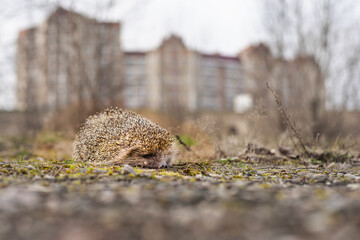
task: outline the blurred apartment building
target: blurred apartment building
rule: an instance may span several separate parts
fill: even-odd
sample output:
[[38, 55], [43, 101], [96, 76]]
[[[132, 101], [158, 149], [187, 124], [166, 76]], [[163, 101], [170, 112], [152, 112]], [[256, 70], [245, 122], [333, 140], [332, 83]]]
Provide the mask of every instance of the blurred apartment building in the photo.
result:
[[110, 105], [110, 100], [115, 98], [120, 90], [122, 52], [120, 48], [120, 24], [111, 22], [100, 22], [76, 13], [59, 7], [39, 26], [21, 31], [18, 38], [17, 65], [18, 88], [17, 93], [17, 106], [19, 110], [36, 111], [53, 111], [83, 101], [96, 100], [100, 106]]
[[256, 101], [269, 111], [277, 112], [274, 96], [270, 92], [266, 85], [268, 83], [270, 87], [276, 91], [284, 107], [289, 110], [294, 119], [301, 119], [309, 123], [318, 124], [320, 116], [325, 110], [325, 84], [324, 77], [319, 66], [316, 61], [312, 56], [297, 56], [290, 60], [281, 59], [273, 56], [269, 48], [264, 44], [253, 45], [240, 52], [239, 57], [243, 67], [243, 83], [245, 91], [250, 94]]
[[268, 47], [263, 44], [248, 47], [237, 56], [229, 57], [216, 54], [205, 54], [188, 48], [180, 37], [172, 35], [165, 39], [158, 48], [145, 52], [123, 52], [120, 47], [120, 23], [101, 22], [58, 7], [40, 26], [20, 32], [18, 42], [17, 70], [18, 78], [18, 109], [31, 111], [38, 110], [57, 110], [72, 104], [92, 101], [99, 109], [111, 105], [122, 105], [127, 108], [138, 108], [157, 110], [168, 112], [194, 112], [207, 110], [216, 111], [232, 111], [234, 107], [234, 99], [240, 94], [249, 94], [255, 101], [262, 101], [266, 104], [274, 103], [266, 86], [266, 82], [280, 93], [286, 107], [300, 107], [317, 109], [323, 105], [325, 98], [324, 81], [319, 67], [312, 57], [298, 57], [290, 61], [273, 57]]
[[193, 112], [201, 110], [207, 110], [224, 111], [233, 109], [233, 101], [235, 96], [243, 92], [242, 79], [242, 67], [238, 57], [230, 57], [218, 55], [210, 55], [201, 53], [187, 48], [178, 36], [172, 35], [165, 39], [157, 49], [147, 52], [124, 52], [124, 76], [125, 82], [123, 94], [125, 106], [129, 108], [147, 108], [169, 112], [174, 111], [178, 111]]
[[188, 49], [180, 38], [176, 36], [169, 36], [157, 49], [146, 52], [122, 52], [120, 48], [120, 23], [104, 23], [58, 7], [40, 26], [20, 31], [18, 41], [17, 68], [18, 81], [17, 102], [18, 110], [39, 111], [54, 111], [78, 103], [93, 101], [101, 108], [111, 105], [122, 105], [128, 108], [146, 108], [168, 112], [193, 112], [201, 110], [232, 110], [234, 97], [242, 92], [242, 75], [241, 64], [238, 57], [227, 57], [219, 55], [209, 55]]

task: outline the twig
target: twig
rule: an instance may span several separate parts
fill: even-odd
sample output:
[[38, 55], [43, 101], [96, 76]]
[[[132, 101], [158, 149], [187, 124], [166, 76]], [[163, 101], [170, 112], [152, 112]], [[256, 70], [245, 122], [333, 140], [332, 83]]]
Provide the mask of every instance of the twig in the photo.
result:
[[184, 146], [185, 149], [189, 152], [190, 152], [195, 155], [196, 158], [200, 158], [201, 157], [186, 144], [184, 143], [178, 135], [174, 135], [178, 142], [183, 146]]
[[180, 144], [184, 146], [187, 151], [191, 151], [190, 147], [185, 144], [178, 135], [175, 135], [175, 137]]
[[306, 148], [306, 147], [300, 135], [300, 130], [296, 129], [295, 125], [296, 124], [291, 121], [290, 115], [287, 114], [285, 109], [284, 108], [281, 100], [278, 94], [270, 87], [268, 83], [266, 83], [266, 85], [269, 90], [274, 97], [279, 111], [281, 115], [282, 119], [284, 123], [285, 124], [290, 136], [290, 138], [295, 148], [297, 149], [297, 145], [294, 140], [293, 137], [295, 137], [298, 141], [302, 149], [310, 159], [312, 157]]

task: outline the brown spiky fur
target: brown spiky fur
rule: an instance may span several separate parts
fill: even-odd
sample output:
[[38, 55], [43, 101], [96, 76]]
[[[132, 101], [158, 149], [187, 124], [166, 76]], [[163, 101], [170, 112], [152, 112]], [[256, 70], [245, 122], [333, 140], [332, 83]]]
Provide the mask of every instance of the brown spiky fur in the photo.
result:
[[109, 108], [102, 112], [89, 117], [82, 126], [74, 141], [73, 159], [77, 161], [84, 161], [97, 163], [114, 164], [128, 164], [134, 166], [142, 166], [156, 168], [161, 167], [165, 167], [171, 164], [174, 156], [174, 139], [171, 134], [157, 124], [131, 111], [115, 108]]

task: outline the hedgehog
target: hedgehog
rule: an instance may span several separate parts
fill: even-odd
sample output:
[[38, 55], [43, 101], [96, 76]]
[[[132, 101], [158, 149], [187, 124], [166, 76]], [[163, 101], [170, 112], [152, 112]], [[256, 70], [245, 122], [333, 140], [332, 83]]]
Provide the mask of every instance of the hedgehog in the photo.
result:
[[108, 109], [89, 117], [81, 127], [75, 138], [73, 146], [73, 159], [76, 161], [115, 165], [128, 164], [132, 166], [141, 166], [151, 168], [162, 168], [170, 166], [174, 158], [176, 148], [175, 139], [168, 131], [149, 120], [131, 111], [117, 108], [108, 108]]

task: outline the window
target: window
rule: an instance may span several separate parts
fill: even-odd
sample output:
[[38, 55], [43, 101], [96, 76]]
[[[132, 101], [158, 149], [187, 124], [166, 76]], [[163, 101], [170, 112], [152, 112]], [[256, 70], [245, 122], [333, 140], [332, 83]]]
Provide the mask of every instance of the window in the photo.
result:
[[128, 86], [124, 91], [124, 95], [125, 105], [126, 107], [135, 108], [144, 107], [146, 106], [147, 92], [145, 87], [135, 86]]

